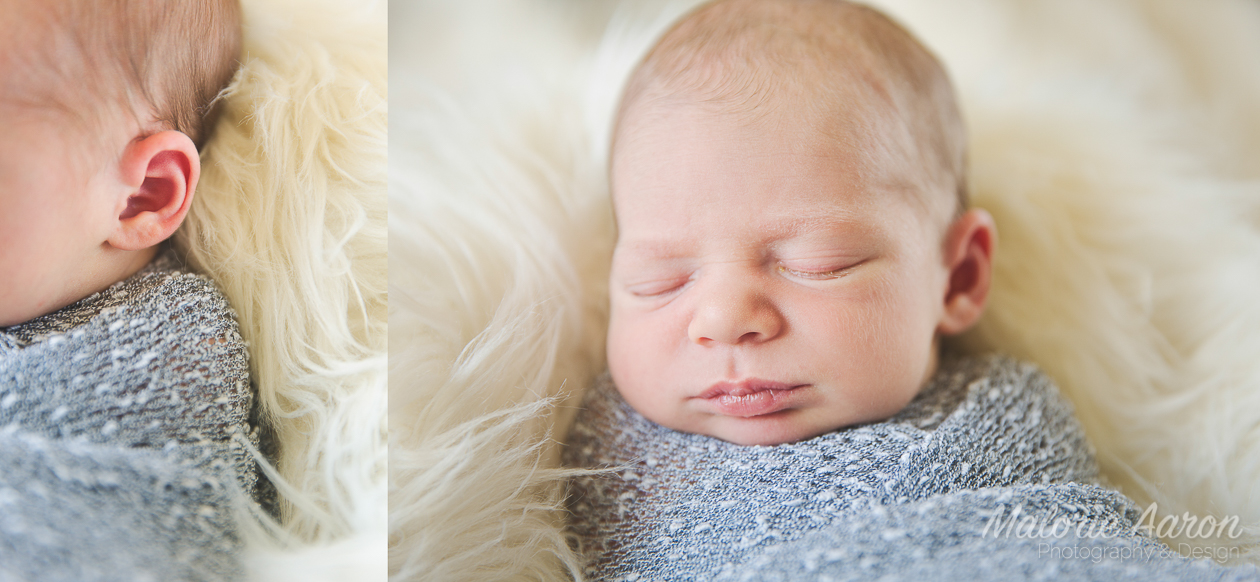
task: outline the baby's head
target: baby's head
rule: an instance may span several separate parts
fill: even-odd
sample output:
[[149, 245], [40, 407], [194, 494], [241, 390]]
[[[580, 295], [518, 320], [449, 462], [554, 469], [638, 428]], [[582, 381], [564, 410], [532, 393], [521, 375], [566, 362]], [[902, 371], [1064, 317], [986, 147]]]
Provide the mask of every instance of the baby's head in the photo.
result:
[[200, 169], [198, 151], [214, 126], [216, 98], [238, 68], [241, 33], [239, 0], [0, 0], [0, 327], [16, 324], [55, 310], [132, 275], [154, 256], [158, 244], [170, 236], [183, 220], [193, 196]]
[[854, 424], [885, 419], [908, 404], [936, 370], [939, 336], [959, 333], [978, 321], [986, 300], [996, 233], [992, 220], [983, 210], [968, 210], [965, 194], [965, 135], [949, 81], [936, 59], [899, 26], [869, 8], [831, 0], [731, 0], [707, 5], [687, 16], [664, 36], [631, 77], [619, 113], [611, 157], [611, 184], [619, 231], [610, 280], [609, 365], [614, 382], [628, 403], [649, 419], [676, 430], [710, 435], [739, 444], [777, 444], [804, 439]]

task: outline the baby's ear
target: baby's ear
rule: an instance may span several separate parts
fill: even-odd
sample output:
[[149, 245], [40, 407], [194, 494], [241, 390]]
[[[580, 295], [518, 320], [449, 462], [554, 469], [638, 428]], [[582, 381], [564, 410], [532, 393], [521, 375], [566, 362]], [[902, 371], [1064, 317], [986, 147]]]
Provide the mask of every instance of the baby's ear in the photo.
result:
[[944, 298], [944, 311], [937, 330], [946, 335], [961, 333], [976, 323], [982, 314], [986, 303], [991, 281], [993, 255], [997, 240], [996, 226], [990, 214], [982, 209], [970, 209], [952, 223], [946, 235], [943, 260], [949, 272], [948, 286]]
[[182, 222], [190, 207], [200, 172], [199, 156], [196, 148], [189, 136], [177, 131], [163, 131], [132, 142], [124, 152], [120, 163], [121, 178], [125, 187], [123, 199], [118, 202], [118, 222], [113, 233], [107, 241], [113, 247], [124, 250], [140, 250], [154, 246], [171, 236]]

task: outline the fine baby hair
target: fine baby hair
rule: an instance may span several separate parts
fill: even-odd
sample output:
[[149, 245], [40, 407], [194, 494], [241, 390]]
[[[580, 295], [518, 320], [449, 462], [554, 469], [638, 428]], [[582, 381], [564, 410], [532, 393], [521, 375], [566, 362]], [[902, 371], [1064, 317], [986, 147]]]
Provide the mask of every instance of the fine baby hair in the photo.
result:
[[172, 1], [150, 0], [23, 2], [26, 18], [8, 43], [34, 43], [36, 51], [5, 51], [14, 61], [13, 74], [2, 80], [7, 97], [59, 109], [92, 131], [119, 114], [129, 115], [146, 132], [167, 128], [186, 134], [200, 150], [217, 120], [216, 99], [238, 69], [241, 45], [241, 11], [238, 0]]
[[874, 104], [873, 112], [906, 132], [908, 151], [896, 152], [926, 170], [930, 181], [920, 187], [944, 189], [957, 195], [957, 214], [968, 206], [965, 171], [966, 135], [948, 75], [934, 56], [897, 23], [867, 5], [823, 0], [804, 0], [784, 3], [745, 1], [706, 4], [669, 30], [630, 76], [617, 117], [621, 121], [640, 100], [653, 101], [687, 94], [714, 105], [758, 115], [766, 106], [784, 105], [774, 99], [775, 94], [803, 95], [825, 107], [827, 102], [862, 102]]

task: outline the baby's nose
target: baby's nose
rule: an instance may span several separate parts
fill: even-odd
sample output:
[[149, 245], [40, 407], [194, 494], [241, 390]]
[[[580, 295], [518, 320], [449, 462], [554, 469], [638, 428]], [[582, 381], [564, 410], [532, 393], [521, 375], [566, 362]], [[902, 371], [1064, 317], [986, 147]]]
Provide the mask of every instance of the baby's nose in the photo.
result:
[[764, 342], [778, 336], [784, 328], [784, 320], [766, 290], [759, 288], [755, 279], [744, 278], [736, 279], [727, 277], [720, 280], [707, 281], [692, 290], [696, 301], [688, 331], [691, 341], [704, 346], [719, 344], [738, 345]]

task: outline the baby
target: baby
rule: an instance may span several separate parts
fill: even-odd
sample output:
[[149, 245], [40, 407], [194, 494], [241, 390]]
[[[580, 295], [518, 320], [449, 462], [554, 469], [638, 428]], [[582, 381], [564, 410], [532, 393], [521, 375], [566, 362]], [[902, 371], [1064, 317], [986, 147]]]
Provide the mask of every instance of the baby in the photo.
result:
[[1154, 547], [1157, 541], [1131, 534], [1132, 508], [1120, 494], [1102, 488], [1092, 452], [1070, 408], [1043, 373], [1007, 358], [942, 355], [941, 339], [974, 326], [986, 305], [996, 238], [995, 222], [984, 210], [968, 207], [965, 173], [966, 137], [948, 78], [937, 60], [905, 31], [872, 9], [836, 0], [728, 0], [705, 5], [671, 28], [633, 72], [622, 100], [611, 152], [610, 179], [618, 230], [610, 277], [609, 374], [590, 393], [569, 437], [566, 465], [621, 471], [574, 480], [569, 503], [590, 579], [811, 579], [825, 574], [848, 578], [863, 563], [862, 579], [898, 573], [913, 555], [925, 577], [1022, 577], [1059, 568], [1019, 540], [980, 540], [985, 521], [1017, 501], [1026, 515], [1090, 524], [1124, 547]]
[[691, 17], [664, 38], [631, 79], [623, 101], [612, 151], [611, 176], [619, 233], [612, 268], [608, 352], [611, 377], [624, 399], [645, 417], [667, 427], [746, 445], [794, 442], [858, 423], [885, 419], [905, 407], [936, 372], [939, 337], [964, 331], [979, 318], [987, 296], [996, 234], [992, 218], [982, 209], [967, 209], [964, 173], [965, 135], [947, 77], [931, 55], [891, 23], [860, 8], [830, 3], [720, 4]]
[[[73, 564], [85, 564], [139, 579], [144, 572], [119, 569], [129, 563], [146, 564], [163, 578], [183, 576], [153, 555], [184, 552], [184, 567], [212, 570], [222, 565], [232, 536], [204, 537], [230, 521], [223, 485], [253, 494], [257, 485], [256, 467], [247, 445], [258, 446], [246, 349], [231, 307], [209, 279], [187, 272], [164, 243], [181, 224], [193, 200], [200, 170], [199, 150], [209, 138], [218, 113], [217, 98], [239, 68], [241, 29], [238, 0], [59, 0], [44, 2], [0, 0], [0, 426], [5, 444], [0, 445], [0, 491], [44, 491], [12, 500], [29, 512], [5, 514], [25, 523], [22, 536], [0, 526], [0, 573], [43, 579], [90, 577]], [[131, 476], [132, 481], [101, 488], [53, 478], [39, 468], [48, 465]], [[173, 493], [171, 481], [194, 484], [187, 492]]]

